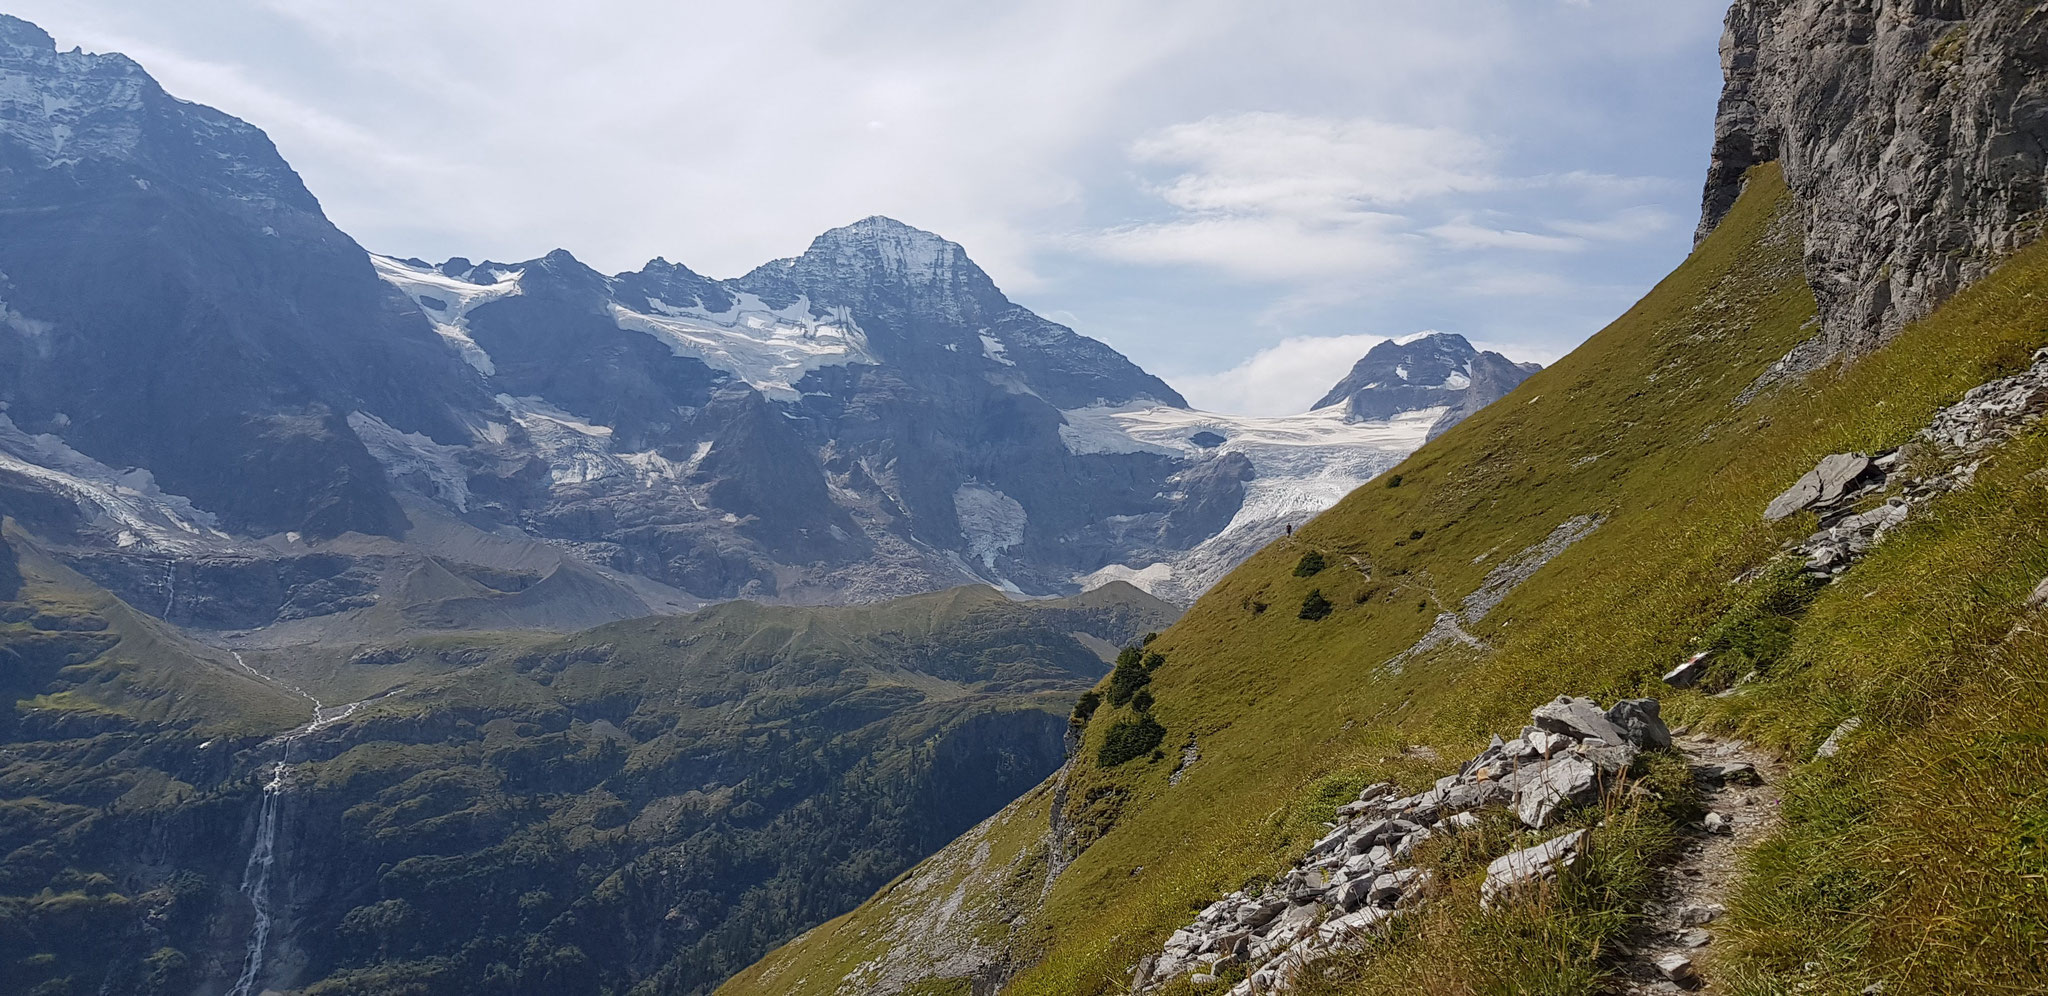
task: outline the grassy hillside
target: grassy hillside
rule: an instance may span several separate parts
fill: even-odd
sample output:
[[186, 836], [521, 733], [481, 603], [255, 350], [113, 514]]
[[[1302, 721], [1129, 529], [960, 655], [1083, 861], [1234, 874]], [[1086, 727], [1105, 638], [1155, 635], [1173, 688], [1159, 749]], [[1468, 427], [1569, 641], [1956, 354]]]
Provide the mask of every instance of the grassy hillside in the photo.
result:
[[[310, 703], [218, 665], [161, 627], [144, 627], [111, 595], [36, 580], [49, 565], [17, 534], [25, 582], [7, 609], [0, 659], [15, 706], [0, 754], [0, 988], [10, 992], [185, 992], [234, 980], [250, 925], [239, 891], [270, 764], [290, 761], [272, 889], [278, 913], [264, 983], [314, 994], [689, 992], [705, 990], [795, 932], [841, 911], [1039, 781], [1059, 763], [1072, 699], [1108, 669], [1101, 653], [1171, 621], [1176, 610], [1124, 584], [1070, 600], [1018, 603], [988, 589], [962, 589], [872, 606], [812, 609], [729, 603], [694, 615], [623, 622], [567, 637], [517, 633], [446, 637], [386, 647], [347, 666], [388, 672], [399, 689], [287, 745], [264, 737], [306, 721]], [[51, 677], [17, 666], [62, 657]], [[75, 648], [46, 649], [60, 631]]]
[[[727, 984], [724, 994], [898, 992], [1050, 994], [1120, 993], [1136, 961], [1216, 896], [1286, 867], [1358, 786], [1386, 777], [1418, 789], [1555, 694], [1661, 696], [1669, 718], [1753, 736], [1800, 763], [1842, 718], [1862, 716], [1864, 730], [1838, 758], [1801, 766], [1788, 785], [1784, 835], [1755, 858], [1743, 899], [1725, 925], [1741, 955], [1717, 974], [1748, 992], [1855, 993], [1880, 980], [1893, 992], [2024, 992], [2048, 975], [2048, 750], [2040, 626], [2024, 599], [2048, 570], [2046, 440], [2033, 431], [1998, 451], [1967, 489], [1938, 499], [1834, 585], [1809, 592], [1768, 567], [1783, 543], [1813, 530], [1811, 513], [1767, 526], [1762, 508], [1828, 452], [1895, 448], [1971, 387], [2017, 370], [2048, 340], [2048, 246], [2028, 250], [1874, 356], [1738, 405], [1745, 387], [1815, 328], [1791, 202], [1774, 167], [1760, 167], [1735, 211], [1678, 271], [1587, 344], [1231, 575], [1155, 642], [1148, 701], [1097, 709], [1067, 782], [1028, 797], [855, 912], [782, 949]], [[1331, 993], [1592, 993], [1641, 892], [1590, 889], [1537, 916], [1477, 913], [1475, 866], [1450, 864], [1449, 895], [1327, 986]], [[1454, 642], [1402, 657], [1496, 568], [1580, 516], [1600, 524], [1467, 627], [1483, 647]], [[893, 924], [936, 914], [914, 896], [951, 876], [961, 881], [947, 917], [1005, 926], [930, 956], [886, 986], [862, 986], [861, 965], [895, 965]], [[1757, 674], [1725, 698], [1664, 688], [1658, 675], [1703, 647], [1722, 651], [1709, 691]], [[1108, 768], [1101, 747], [1139, 724], [1138, 705], [1165, 729], [1157, 750]], [[1601, 873], [1616, 884], [1650, 872], [1660, 829], [1650, 824]], [[958, 877], [965, 849], [1007, 858], [1008, 876]], [[1067, 832], [1054, 847], [1045, 829], [1056, 805]], [[1084, 848], [1047, 889], [1043, 881], [1076, 845]], [[1170, 784], [1191, 737], [1200, 757]]]

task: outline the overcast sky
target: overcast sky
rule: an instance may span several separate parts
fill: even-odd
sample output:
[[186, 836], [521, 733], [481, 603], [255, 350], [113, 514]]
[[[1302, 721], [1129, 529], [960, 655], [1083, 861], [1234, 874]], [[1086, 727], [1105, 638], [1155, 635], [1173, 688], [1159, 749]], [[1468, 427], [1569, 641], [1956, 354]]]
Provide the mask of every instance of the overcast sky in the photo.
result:
[[1455, 331], [1519, 359], [1553, 360], [1619, 314], [1685, 255], [1696, 218], [1719, 82], [1717, 46], [1725, 0], [1037, 0], [1000, 4], [934, 0], [577, 0], [0, 0], [70, 45], [133, 55], [176, 95], [216, 106], [265, 128], [342, 228], [372, 250], [404, 256], [524, 260], [561, 246], [605, 272], [635, 269], [657, 254], [718, 277], [799, 252], [821, 230], [882, 213], [957, 240], [1019, 303], [1113, 345], [1208, 409], [1271, 414], [1305, 409], [1378, 339], [1429, 329]]

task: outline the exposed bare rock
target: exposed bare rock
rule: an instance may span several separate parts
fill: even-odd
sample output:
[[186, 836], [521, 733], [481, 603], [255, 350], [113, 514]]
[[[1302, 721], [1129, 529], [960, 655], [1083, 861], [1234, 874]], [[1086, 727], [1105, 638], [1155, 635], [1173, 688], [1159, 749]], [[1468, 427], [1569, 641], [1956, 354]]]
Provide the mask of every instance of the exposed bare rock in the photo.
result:
[[1490, 863], [1482, 889], [1482, 904], [1491, 906], [1514, 894], [1554, 880], [1578, 861], [1586, 836], [1585, 830], [1575, 830], [1534, 846], [1509, 853]]
[[1780, 373], [1811, 369], [1837, 356], [1868, 351], [1994, 267], [1998, 260], [2038, 236], [2048, 191], [2048, 14], [2040, 4], [2013, 0], [1925, 0], [1909, 4], [1812, 0], [1736, 0], [1728, 16], [1721, 48], [1725, 79], [1700, 233], [1703, 238], [1731, 208], [1748, 167], [1777, 159], [1804, 215], [1807, 275], [1822, 309], [1821, 335], [1786, 358]]

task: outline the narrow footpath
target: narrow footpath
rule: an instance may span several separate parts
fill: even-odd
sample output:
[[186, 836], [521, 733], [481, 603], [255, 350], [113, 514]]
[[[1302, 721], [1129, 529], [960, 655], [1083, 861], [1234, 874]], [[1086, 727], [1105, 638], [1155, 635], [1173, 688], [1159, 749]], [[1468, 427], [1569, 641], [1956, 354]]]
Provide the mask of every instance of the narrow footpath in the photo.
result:
[[1629, 996], [1716, 991], [1711, 959], [1717, 939], [1717, 922], [1738, 879], [1741, 854], [1768, 837], [1780, 823], [1780, 794], [1777, 785], [1785, 770], [1781, 760], [1742, 741], [1690, 735], [1675, 737], [1674, 744], [1690, 763], [1701, 792], [1704, 820], [1686, 828], [1674, 861], [1663, 869], [1656, 896], [1647, 905], [1646, 920], [1630, 939], [1631, 953], [1617, 971], [1615, 992]]

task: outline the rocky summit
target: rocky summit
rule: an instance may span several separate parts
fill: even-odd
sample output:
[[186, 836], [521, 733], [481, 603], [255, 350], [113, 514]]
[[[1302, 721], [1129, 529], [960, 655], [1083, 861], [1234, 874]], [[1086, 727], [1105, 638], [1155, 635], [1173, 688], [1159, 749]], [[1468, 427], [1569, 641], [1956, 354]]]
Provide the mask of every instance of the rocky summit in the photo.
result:
[[1443, 410], [1427, 430], [1431, 439], [1511, 391], [1541, 366], [1533, 363], [1517, 363], [1496, 352], [1476, 350], [1462, 335], [1432, 332], [1422, 336], [1384, 342], [1373, 347], [1344, 378], [1314, 405], [1319, 409], [1341, 404], [1349, 421], [1381, 421], [1405, 412], [1435, 409]]

